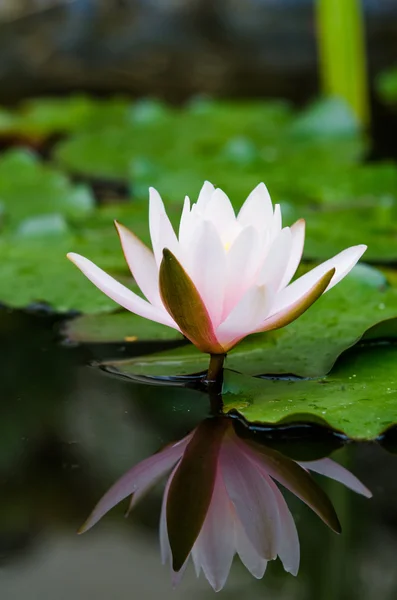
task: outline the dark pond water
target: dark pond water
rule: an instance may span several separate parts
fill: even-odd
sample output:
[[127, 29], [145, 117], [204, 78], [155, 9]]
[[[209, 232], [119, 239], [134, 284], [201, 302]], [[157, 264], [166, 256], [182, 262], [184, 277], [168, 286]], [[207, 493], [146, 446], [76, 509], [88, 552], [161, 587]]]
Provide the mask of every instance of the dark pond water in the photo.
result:
[[[184, 436], [208, 415], [207, 396], [192, 389], [147, 386], [118, 379], [90, 366], [90, 361], [106, 356], [121, 356], [127, 352], [125, 348], [83, 348], [62, 345], [59, 333], [60, 323], [47, 316], [36, 316], [1, 311], [0, 316], [0, 335], [2, 351], [0, 370], [1, 393], [0, 440], [0, 587], [2, 600], [92, 600], [144, 598], [210, 598], [214, 593], [203, 576], [197, 580], [193, 568], [189, 566], [179, 587], [173, 591], [168, 567], [161, 566], [158, 531], [162, 486], [156, 487], [126, 520], [122, 514], [126, 507], [123, 502], [82, 537], [75, 533], [100, 497], [117, 478], [134, 465], [168, 443]], [[297, 525], [301, 546], [301, 565], [298, 577], [285, 573], [278, 560], [270, 563], [263, 580], [255, 580], [236, 558], [223, 593], [224, 599], [237, 597], [284, 599], [395, 599], [397, 592], [397, 576], [395, 565], [397, 546], [396, 478], [397, 458], [377, 444], [351, 444], [333, 453], [333, 459], [342, 463], [372, 490], [374, 497], [368, 500], [329, 480], [322, 479], [321, 484], [333, 501], [342, 525], [342, 535], [333, 534], [311, 510], [291, 494], [285, 495]]]

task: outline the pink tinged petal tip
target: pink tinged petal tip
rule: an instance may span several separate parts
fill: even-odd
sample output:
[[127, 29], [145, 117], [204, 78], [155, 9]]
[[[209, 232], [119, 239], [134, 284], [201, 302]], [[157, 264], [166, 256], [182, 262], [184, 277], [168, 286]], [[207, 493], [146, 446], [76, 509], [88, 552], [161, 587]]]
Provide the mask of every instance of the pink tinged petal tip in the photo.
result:
[[241, 561], [247, 569], [255, 578], [260, 579], [263, 577], [267, 567], [268, 561], [261, 556], [252, 544], [247, 535], [239, 518], [236, 515], [235, 520], [235, 525], [234, 529], [235, 535], [235, 543], [236, 549]]
[[284, 567], [285, 571], [290, 573], [295, 576], [298, 574], [300, 559], [300, 545], [295, 522], [292, 515], [282, 494], [275, 483], [269, 477], [269, 485], [271, 486], [277, 502], [280, 521], [278, 547], [278, 555]]
[[242, 441], [238, 439], [238, 444], [242, 452], [246, 454], [250, 459], [257, 463], [260, 469], [264, 471], [269, 475], [284, 486], [309, 506], [331, 529], [337, 533], [341, 533], [341, 527], [334, 508], [328, 497], [322, 489], [314, 480], [308, 472], [296, 462], [288, 458], [277, 451], [250, 440]]
[[115, 225], [118, 233], [126, 261], [135, 280], [139, 287], [150, 303], [161, 307], [161, 300], [159, 292], [158, 279], [158, 268], [152, 251], [142, 242], [127, 228], [115, 221]]
[[240, 210], [237, 218], [239, 223], [244, 227], [252, 226], [261, 231], [265, 228], [269, 226], [273, 217], [273, 207], [269, 193], [264, 183], [262, 182], [250, 193]]
[[206, 207], [210, 201], [213, 193], [215, 189], [214, 185], [208, 181], [205, 181], [199, 193], [198, 199], [197, 202], [197, 206], [200, 210], [201, 211], [205, 210]]
[[335, 273], [335, 269], [332, 269], [320, 278], [312, 287], [301, 296], [297, 298], [293, 295], [286, 296], [290, 286], [281, 291], [276, 297], [271, 312], [271, 316], [265, 319], [262, 324], [258, 327], [257, 331], [268, 331], [284, 327], [298, 318], [323, 294]]
[[233, 441], [229, 440], [227, 444], [223, 444], [220, 455], [220, 462], [222, 474], [229, 497], [232, 504], [248, 538], [255, 549], [262, 558], [269, 560], [276, 558], [279, 523], [279, 515], [276, 500], [273, 492], [267, 481], [260, 473], [255, 464], [253, 464]]
[[358, 478], [340, 464], [328, 458], [319, 460], [302, 462], [298, 463], [305, 468], [317, 473], [325, 476], [341, 483], [353, 491], [368, 498], [372, 498], [372, 493], [366, 486], [362, 484]]
[[158, 322], [178, 330], [178, 327], [163, 307], [158, 307], [154, 306], [139, 296], [98, 267], [92, 262], [83, 256], [73, 253], [68, 253], [67, 258], [76, 265], [89, 280], [99, 289], [118, 304], [127, 310], [145, 318]]
[[178, 254], [179, 244], [174, 230], [165, 210], [164, 204], [159, 193], [153, 188], [149, 188], [149, 226], [153, 250], [157, 265], [160, 266], [162, 259], [162, 252], [165, 247], [170, 248], [174, 253]]
[[191, 437], [192, 436], [188, 436], [179, 442], [170, 446], [139, 463], [122, 476], [106, 493], [99, 501], [86, 521], [80, 529], [78, 533], [83, 533], [95, 525], [104, 515], [121, 501], [132, 494], [139, 494], [140, 497], [165, 474], [170, 470], [181, 457]]
[[214, 354], [223, 354], [224, 350], [216, 337], [210, 316], [201, 296], [191, 279], [176, 258], [168, 249], [164, 249], [159, 277], [161, 298], [166, 309], [178, 325], [185, 336], [202, 351]]
[[232, 563], [235, 552], [234, 535], [234, 518], [233, 511], [218, 465], [213, 494], [210, 506], [201, 531], [192, 549], [192, 556], [197, 574], [202, 569], [214, 591], [220, 591], [225, 585]]
[[290, 228], [292, 240], [290, 256], [284, 275], [281, 282], [280, 289], [281, 289], [288, 285], [295, 273], [300, 263], [302, 257], [305, 237], [305, 219], [299, 219]]

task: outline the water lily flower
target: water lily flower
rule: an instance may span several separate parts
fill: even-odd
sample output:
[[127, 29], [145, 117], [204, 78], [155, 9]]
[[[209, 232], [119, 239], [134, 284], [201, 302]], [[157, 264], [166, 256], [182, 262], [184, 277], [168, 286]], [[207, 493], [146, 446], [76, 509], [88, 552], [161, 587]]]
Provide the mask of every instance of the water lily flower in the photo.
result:
[[206, 181], [196, 203], [191, 206], [189, 198], [185, 199], [177, 236], [171, 224], [160, 196], [155, 189], [150, 188], [149, 226], [153, 251], [146, 247], [134, 234], [121, 224], [115, 223], [127, 263], [135, 280], [146, 299], [142, 298], [107, 274], [88, 259], [71, 252], [67, 257], [101, 290], [121, 306], [138, 315], [173, 328], [181, 332], [202, 351], [212, 354], [225, 354], [243, 338], [249, 334], [277, 329], [295, 320], [322, 295], [346, 276], [366, 250], [366, 246], [360, 245], [348, 248], [290, 283], [299, 265], [303, 250], [306, 223], [301, 219], [290, 227], [282, 227], [280, 204], [273, 206], [266, 187], [262, 182], [250, 193], [237, 216], [227, 195]]
[[237, 437], [230, 418], [219, 417], [205, 420], [187, 437], [139, 463], [118, 480], [99, 502], [80, 531], [87, 531], [109, 510], [126, 497], [132, 495], [128, 513], [159, 479], [171, 471], [165, 488], [160, 519], [160, 544], [163, 563], [170, 562], [174, 586], [178, 585], [191, 555], [197, 575], [202, 571], [214, 590], [218, 591], [224, 587], [235, 553], [255, 578], [263, 578], [268, 562], [279, 556], [286, 571], [296, 575], [299, 567], [300, 547], [295, 523], [284, 498], [275, 482], [280, 483], [307, 504], [336, 532], [340, 532], [339, 521], [330, 500], [309, 474], [309, 470], [332, 478], [358, 493], [371, 498], [371, 493], [356, 477], [337, 463], [327, 458], [309, 462], [296, 462], [280, 453], [259, 443]]

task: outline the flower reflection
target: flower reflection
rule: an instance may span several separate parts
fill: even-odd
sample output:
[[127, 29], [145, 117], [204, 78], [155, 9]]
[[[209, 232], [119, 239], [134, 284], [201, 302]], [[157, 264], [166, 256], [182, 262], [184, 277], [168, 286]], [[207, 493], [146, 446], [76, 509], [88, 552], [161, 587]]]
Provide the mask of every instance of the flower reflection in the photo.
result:
[[286, 571], [296, 575], [299, 567], [300, 547], [295, 523], [284, 498], [275, 482], [280, 483], [314, 510], [322, 520], [336, 532], [340, 532], [340, 524], [330, 500], [310, 475], [311, 470], [340, 482], [357, 493], [371, 498], [371, 492], [352, 474], [339, 464], [327, 458], [309, 462], [297, 462], [270, 448], [249, 439], [241, 439], [236, 433], [232, 420], [225, 417], [216, 417], [204, 421], [189, 435], [136, 465], [114, 484], [99, 502], [80, 531], [88, 531], [107, 511], [131, 494], [129, 512], [142, 497], [162, 476], [171, 471], [164, 493], [160, 521], [160, 543], [163, 563], [170, 562], [174, 585], [180, 581], [190, 554], [197, 574], [202, 570], [214, 590], [218, 591], [224, 587], [236, 552], [249, 571], [257, 578], [263, 577], [268, 561], [279, 557]]

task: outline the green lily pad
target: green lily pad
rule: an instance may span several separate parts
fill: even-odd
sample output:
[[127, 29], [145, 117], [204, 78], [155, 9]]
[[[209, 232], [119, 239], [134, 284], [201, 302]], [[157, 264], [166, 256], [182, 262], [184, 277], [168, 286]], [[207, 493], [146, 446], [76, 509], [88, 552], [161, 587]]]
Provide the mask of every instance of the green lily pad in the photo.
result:
[[296, 138], [307, 138], [311, 139], [316, 138], [322, 139], [326, 138], [330, 139], [355, 137], [359, 135], [360, 131], [360, 126], [358, 121], [350, 107], [341, 98], [327, 98], [318, 100], [305, 109], [292, 125], [291, 132]]
[[165, 326], [142, 318], [130, 313], [124, 311], [105, 315], [83, 315], [67, 322], [63, 330], [64, 334], [68, 340], [79, 342], [104, 343], [125, 341], [129, 342], [142, 341], [184, 340], [183, 336], [175, 330]]
[[73, 219], [80, 219], [88, 217], [93, 211], [95, 204], [93, 196], [85, 186], [72, 184], [64, 174], [42, 163], [34, 154], [24, 150], [12, 150], [3, 155], [0, 160], [0, 199], [7, 217], [7, 225], [17, 223], [28, 217], [46, 214], [60, 213]]
[[397, 104], [397, 68], [394, 67], [382, 73], [377, 77], [376, 82], [376, 87], [378, 92], [380, 96], [386, 103], [394, 105]]
[[296, 217], [304, 215], [307, 225], [307, 233], [305, 242], [304, 257], [308, 260], [325, 260], [349, 246], [365, 243], [369, 246], [364, 259], [373, 263], [394, 263], [397, 258], [397, 198], [390, 197], [373, 202], [363, 203], [359, 205], [348, 204], [325, 208], [317, 210], [294, 211]]
[[224, 375], [223, 398], [226, 411], [233, 409], [238, 410], [248, 422], [263, 423], [278, 423], [306, 421], [324, 422], [354, 439], [367, 440], [375, 439], [388, 427], [397, 422], [397, 345], [381, 345], [360, 348], [349, 351], [336, 365], [328, 376], [314, 380], [286, 380], [278, 379], [268, 380], [250, 377], [226, 370]]
[[[345, 107], [336, 109], [333, 103], [320, 104], [323, 127], [328, 122], [331, 133], [326, 139], [319, 134], [318, 125], [311, 123], [319, 118], [304, 114], [311, 124], [302, 135], [299, 117], [295, 120], [291, 109], [281, 102], [225, 102], [205, 101], [194, 103], [179, 112], [165, 114], [163, 119], [158, 119], [154, 124], [145, 120], [128, 122], [124, 127], [103, 128], [99, 131], [80, 133], [59, 143], [55, 151], [55, 158], [66, 170], [86, 176], [131, 180], [133, 197], [146, 196], [148, 185], [154, 185], [163, 193], [180, 202], [186, 193], [195, 196], [199, 185], [207, 178], [230, 193], [240, 204], [253, 187], [265, 177], [266, 181], [275, 197], [288, 193], [298, 198], [307, 196], [305, 185], [313, 185], [313, 177], [322, 177], [323, 181], [334, 177], [340, 169], [357, 162], [363, 155], [365, 143], [354, 122], [347, 117]], [[317, 169], [308, 173], [307, 165], [314, 163]]]
[[[228, 354], [226, 366], [249, 374], [292, 374], [304, 377], [324, 376], [332, 367], [338, 357], [348, 348], [356, 343], [368, 329], [390, 318], [397, 318], [397, 290], [389, 284], [385, 276], [376, 269], [363, 264], [357, 266], [342, 282], [322, 297], [303, 315], [297, 320], [281, 330], [248, 337]], [[208, 356], [201, 353], [192, 346], [188, 345], [177, 349], [123, 361], [113, 361], [107, 364], [127, 376], [163, 376], [186, 375], [205, 371], [208, 367]]]
[[113, 98], [104, 100], [91, 98], [83, 95], [75, 95], [64, 97], [49, 97], [30, 99], [26, 101], [13, 112], [2, 110], [0, 114], [0, 135], [4, 135], [33, 140], [40, 140], [52, 135], [70, 133], [75, 131], [94, 130], [99, 127], [103, 128], [116, 125], [121, 127], [130, 120], [131, 103], [129, 99]]
[[67, 260], [66, 254], [74, 246], [66, 239], [62, 238], [54, 244], [52, 238], [46, 241], [38, 240], [36, 244], [29, 240], [14, 244], [0, 241], [0, 303], [9, 306], [19, 308], [37, 305], [49, 305], [55, 312], [66, 313], [72, 310], [90, 313], [114, 310], [117, 305], [92, 285], [81, 273], [78, 269]]

